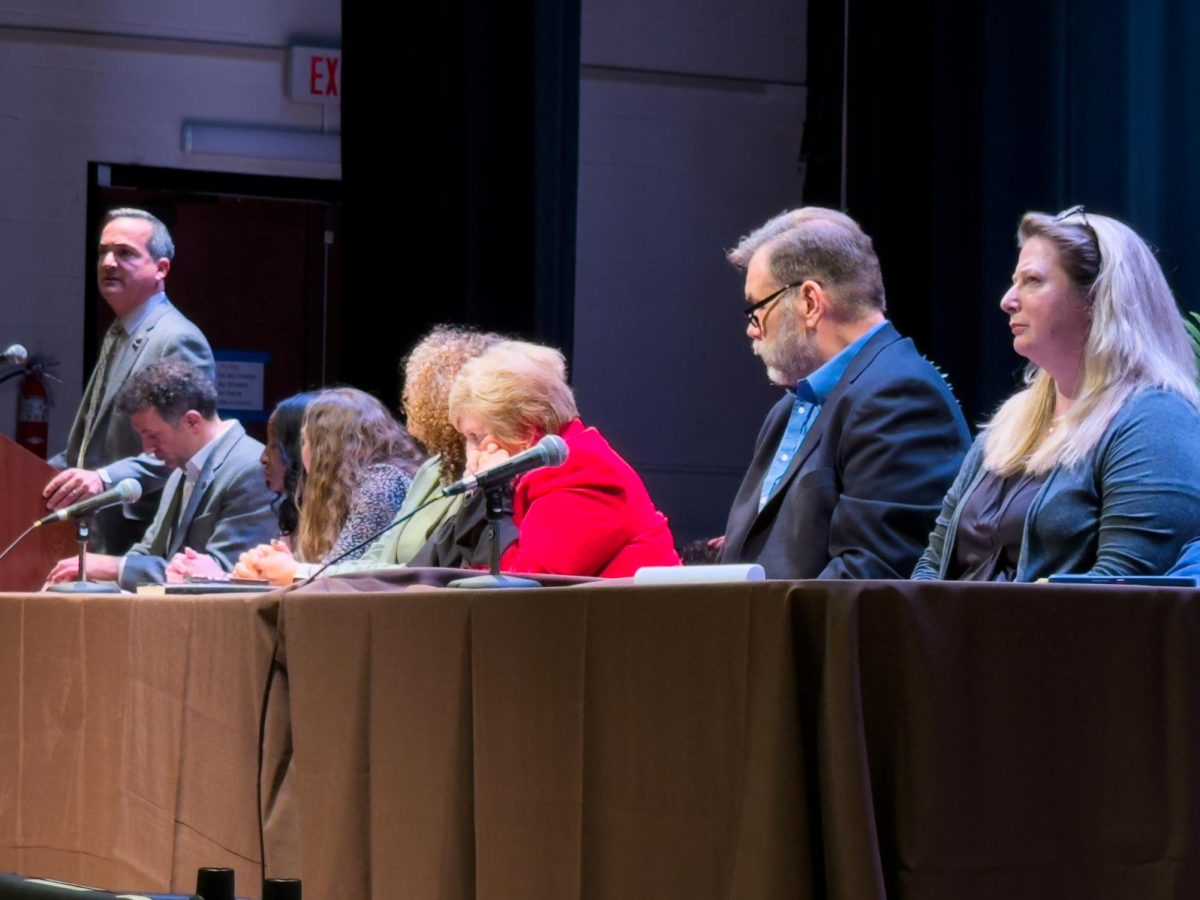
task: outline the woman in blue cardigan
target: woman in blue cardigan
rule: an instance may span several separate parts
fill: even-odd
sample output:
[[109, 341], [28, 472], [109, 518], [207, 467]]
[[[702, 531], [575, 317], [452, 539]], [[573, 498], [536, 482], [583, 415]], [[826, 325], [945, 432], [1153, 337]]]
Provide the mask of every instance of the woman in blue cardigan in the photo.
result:
[[1123, 223], [1076, 208], [1054, 216], [1030, 212], [1021, 219], [1018, 235], [1020, 254], [1011, 286], [999, 304], [1008, 317], [1015, 350], [1029, 361], [1025, 388], [1006, 401], [980, 433], [951, 489], [913, 578], [1029, 582], [1057, 573], [1109, 575], [1156, 575], [1168, 571], [1185, 542], [1200, 533], [1200, 406], [1195, 359], [1163, 272], [1145, 242]]

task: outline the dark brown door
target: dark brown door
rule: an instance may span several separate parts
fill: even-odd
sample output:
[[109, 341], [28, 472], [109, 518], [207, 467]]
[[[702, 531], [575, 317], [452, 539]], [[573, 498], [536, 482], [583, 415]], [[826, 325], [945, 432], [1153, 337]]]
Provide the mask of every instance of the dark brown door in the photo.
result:
[[[89, 197], [90, 236], [88, 317], [94, 338], [87, 350], [89, 367], [112, 316], [94, 286], [95, 243], [102, 215], [115, 206], [145, 207], [167, 223], [177, 248], [166, 286], [172, 302], [204, 331], [220, 363], [223, 357], [263, 361], [262, 404], [260, 409], [232, 411], [261, 440], [266, 416], [278, 400], [297, 392], [340, 381], [340, 203], [335, 197], [261, 196], [270, 192], [303, 194], [306, 186], [314, 187], [313, 193], [335, 194], [337, 185], [290, 179], [213, 175], [211, 184], [202, 183], [203, 173], [179, 172], [179, 187], [171, 187], [171, 170], [121, 167], [123, 186], [94, 185]], [[152, 173], [148, 179], [136, 178], [142, 171]]]

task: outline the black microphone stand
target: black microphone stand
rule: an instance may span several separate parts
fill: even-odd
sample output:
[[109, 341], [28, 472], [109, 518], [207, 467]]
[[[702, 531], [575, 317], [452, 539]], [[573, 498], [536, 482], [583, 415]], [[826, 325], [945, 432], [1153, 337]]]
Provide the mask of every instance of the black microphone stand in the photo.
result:
[[450, 582], [449, 587], [477, 589], [540, 588], [540, 583], [532, 579], [500, 574], [498, 561], [500, 557], [498, 523], [504, 518], [512, 516], [512, 496], [511, 487], [507, 484], [501, 484], [484, 488], [487, 525], [486, 534], [489, 545], [489, 574], [458, 579]]
[[89, 543], [92, 513], [80, 515], [76, 518], [77, 527], [77, 538], [79, 545], [79, 577], [76, 582], [53, 584], [46, 589], [51, 592], [68, 593], [121, 593], [121, 588], [114, 582], [91, 582], [87, 580], [86, 567], [86, 556]]

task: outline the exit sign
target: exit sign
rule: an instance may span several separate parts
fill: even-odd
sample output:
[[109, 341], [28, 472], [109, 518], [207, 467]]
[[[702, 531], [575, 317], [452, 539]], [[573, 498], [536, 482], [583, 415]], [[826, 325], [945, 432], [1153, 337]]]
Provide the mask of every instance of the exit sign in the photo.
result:
[[340, 105], [342, 81], [341, 49], [306, 47], [292, 47], [290, 51], [290, 86], [289, 95], [291, 99], [300, 102]]

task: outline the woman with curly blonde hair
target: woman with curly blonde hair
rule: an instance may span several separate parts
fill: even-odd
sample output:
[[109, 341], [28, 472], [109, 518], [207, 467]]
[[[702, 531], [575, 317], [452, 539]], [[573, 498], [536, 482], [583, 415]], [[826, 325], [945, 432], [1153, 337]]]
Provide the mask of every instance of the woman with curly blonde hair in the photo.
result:
[[449, 419], [448, 400], [451, 387], [461, 368], [468, 362], [502, 339], [499, 335], [481, 332], [461, 326], [437, 325], [410, 352], [403, 362], [404, 382], [402, 405], [409, 432], [428, 452], [430, 457], [423, 469], [435, 471], [442, 485], [450, 485], [463, 476], [466, 459], [463, 439]]
[[404, 381], [402, 404], [410, 434], [429, 452], [429, 457], [416, 473], [404, 504], [396, 514], [394, 521], [404, 519], [368, 547], [362, 558], [330, 567], [329, 574], [407, 564], [436, 529], [456, 515], [463, 502], [463, 496], [443, 497], [440, 490], [462, 477], [466, 462], [463, 439], [449, 420], [449, 394], [458, 372], [467, 363], [501, 340], [501, 336], [460, 326], [437, 325], [410, 352], [403, 362]]

